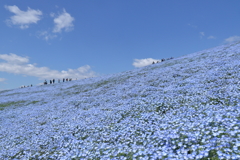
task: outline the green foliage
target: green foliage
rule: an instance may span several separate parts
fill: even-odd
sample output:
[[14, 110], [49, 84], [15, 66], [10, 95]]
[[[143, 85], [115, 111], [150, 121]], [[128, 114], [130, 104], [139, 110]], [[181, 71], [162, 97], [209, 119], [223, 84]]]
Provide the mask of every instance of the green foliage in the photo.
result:
[[2, 90], [1, 92], [0, 90], [0, 94], [3, 93], [10, 91], [11, 90]]
[[22, 100], [22, 101], [11, 102], [3, 103], [0, 104], [0, 110], [4, 110], [4, 108], [14, 106], [21, 106], [25, 104], [26, 105], [35, 104], [41, 101], [33, 101], [29, 102], [25, 101]]
[[96, 84], [97, 89], [98, 88], [109, 83], [111, 81], [105, 80], [103, 81], [102, 81]]
[[122, 156], [127, 158], [127, 160], [132, 160], [133, 158], [134, 153], [133, 152], [129, 152], [127, 153], [118, 153], [117, 157], [122, 157]]
[[219, 99], [221, 98], [214, 98], [210, 97], [209, 100], [209, 102], [207, 103], [215, 105], [222, 104], [223, 104], [221, 100]]
[[0, 104], [0, 110], [2, 110], [7, 107], [19, 105], [21, 105], [27, 101], [18, 101], [16, 102], [9, 102]]
[[214, 150], [210, 150], [209, 153], [208, 157], [205, 157], [201, 159], [203, 160], [219, 160], [217, 152], [217, 150], [213, 149]]
[[41, 101], [33, 101], [29, 103], [28, 102], [28, 106], [30, 104], [35, 104]]
[[6, 95], [7, 96], [12, 96], [17, 95], [22, 93], [14, 93]]

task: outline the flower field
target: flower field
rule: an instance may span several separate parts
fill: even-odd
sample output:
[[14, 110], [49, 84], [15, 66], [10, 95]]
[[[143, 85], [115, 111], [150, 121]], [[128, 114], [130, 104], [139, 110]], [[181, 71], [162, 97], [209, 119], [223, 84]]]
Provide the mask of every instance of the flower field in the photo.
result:
[[210, 159], [214, 160], [223, 159], [240, 159], [240, 42], [209, 49], [134, 70], [110, 75], [55, 84], [10, 90], [0, 91], [0, 159], [29, 159], [76, 160], [80, 159], [93, 160], [148, 160], [167, 159], [171, 160], [198, 159]]

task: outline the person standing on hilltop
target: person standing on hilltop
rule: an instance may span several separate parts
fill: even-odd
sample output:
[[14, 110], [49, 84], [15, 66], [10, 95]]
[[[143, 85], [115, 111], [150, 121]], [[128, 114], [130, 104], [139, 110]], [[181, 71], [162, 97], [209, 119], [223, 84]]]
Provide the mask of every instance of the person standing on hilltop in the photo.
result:
[[54, 84], [55, 80], [55, 79], [52, 80]]
[[50, 80], [50, 84], [52, 84], [52, 80]]
[[64, 77], [63, 79], [63, 83], [65, 81]]

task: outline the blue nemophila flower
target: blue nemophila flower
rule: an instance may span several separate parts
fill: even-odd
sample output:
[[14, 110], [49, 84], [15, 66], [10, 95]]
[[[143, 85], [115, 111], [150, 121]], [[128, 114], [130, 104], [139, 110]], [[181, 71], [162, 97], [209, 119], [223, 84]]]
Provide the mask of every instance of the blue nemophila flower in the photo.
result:
[[240, 133], [240, 123], [239, 118], [240, 112], [239, 85], [239, 64], [240, 44], [233, 44], [199, 52], [189, 55], [131, 71], [105, 76], [56, 85], [52, 85], [12, 90], [5, 92], [0, 92], [0, 107], [5, 106], [0, 112], [0, 147], [0, 159], [43, 159], [47, 157], [54, 159], [101, 159], [198, 159], [211, 156], [216, 156], [220, 159], [240, 159], [239, 151], [240, 143], [239, 137]]

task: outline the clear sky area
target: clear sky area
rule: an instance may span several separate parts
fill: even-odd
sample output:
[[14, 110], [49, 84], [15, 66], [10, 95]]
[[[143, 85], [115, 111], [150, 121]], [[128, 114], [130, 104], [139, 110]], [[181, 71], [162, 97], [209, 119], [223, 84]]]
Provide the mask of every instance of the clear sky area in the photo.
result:
[[40, 85], [44, 80], [70, 78], [74, 80], [110, 74], [130, 70], [148, 65], [163, 58], [177, 57], [232, 42], [240, 40], [240, 1], [236, 0], [166, 0], [78, 0], [74, 1], [58, 0], [43, 0], [39, 1], [27, 0], [9, 0], [0, 2], [0, 90], [12, 89], [18, 88], [23, 85], [27, 86], [32, 84], [33, 86]]

